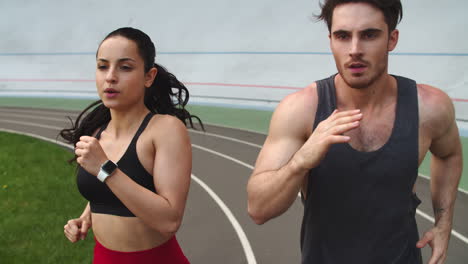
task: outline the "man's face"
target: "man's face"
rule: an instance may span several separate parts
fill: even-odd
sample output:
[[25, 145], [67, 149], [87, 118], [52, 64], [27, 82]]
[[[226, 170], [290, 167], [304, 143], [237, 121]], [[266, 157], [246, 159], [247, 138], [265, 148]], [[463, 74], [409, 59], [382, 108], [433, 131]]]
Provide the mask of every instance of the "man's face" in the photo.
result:
[[380, 77], [387, 72], [388, 56], [388, 52], [395, 48], [398, 38], [398, 31], [394, 30], [389, 36], [387, 25], [383, 13], [378, 9], [366, 3], [349, 3], [339, 5], [334, 9], [332, 20], [332, 25], [330, 35], [330, 44], [338, 71], [346, 83], [353, 88], [365, 88], [371, 85]]

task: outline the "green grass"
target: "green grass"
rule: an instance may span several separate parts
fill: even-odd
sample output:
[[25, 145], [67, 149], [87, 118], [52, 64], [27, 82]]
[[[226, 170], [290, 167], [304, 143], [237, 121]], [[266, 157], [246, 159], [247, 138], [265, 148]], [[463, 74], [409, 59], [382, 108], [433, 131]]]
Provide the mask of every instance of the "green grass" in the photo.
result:
[[24, 107], [43, 108], [57, 109], [74, 110], [81, 110], [90, 104], [94, 100], [76, 99], [49, 98], [31, 98], [23, 97], [19, 98], [15, 97], [0, 97], [0, 106]]
[[70, 152], [56, 145], [28, 137], [0, 132], [0, 255], [0, 263], [90, 263], [92, 259], [93, 238], [90, 234], [87, 239], [74, 244], [70, 243], [63, 234], [63, 227], [69, 219], [74, 218], [80, 215], [86, 203], [77, 190], [75, 180], [74, 167], [66, 162], [72, 155]]
[[220, 107], [208, 106], [191, 105], [187, 108], [192, 114], [196, 115], [201, 118], [203, 122], [238, 128], [246, 129], [262, 133], [267, 133], [270, 120], [272, 115], [271, 111], [244, 109], [224, 108]]

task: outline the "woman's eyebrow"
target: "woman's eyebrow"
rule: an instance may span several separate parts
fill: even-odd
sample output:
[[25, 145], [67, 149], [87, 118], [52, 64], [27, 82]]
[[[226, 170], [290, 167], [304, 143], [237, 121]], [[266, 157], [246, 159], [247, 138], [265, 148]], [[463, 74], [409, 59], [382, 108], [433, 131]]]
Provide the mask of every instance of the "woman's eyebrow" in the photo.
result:
[[[117, 60], [119, 61], [117, 62], [131, 61], [136, 62], [134, 59], [130, 58], [121, 58]], [[102, 58], [98, 58], [98, 61], [107, 62], [109, 62], [109, 60]]]

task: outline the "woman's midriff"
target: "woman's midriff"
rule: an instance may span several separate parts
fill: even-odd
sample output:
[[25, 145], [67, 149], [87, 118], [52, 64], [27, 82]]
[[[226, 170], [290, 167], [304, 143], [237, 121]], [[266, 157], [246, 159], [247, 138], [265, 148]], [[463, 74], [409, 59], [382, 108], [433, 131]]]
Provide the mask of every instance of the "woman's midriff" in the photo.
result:
[[145, 225], [138, 217], [124, 217], [112, 215], [100, 214], [92, 213], [92, 227], [95, 238], [105, 247], [112, 250], [124, 252], [130, 252], [146, 250], [156, 247], [165, 243], [170, 238], [164, 237], [161, 234]]

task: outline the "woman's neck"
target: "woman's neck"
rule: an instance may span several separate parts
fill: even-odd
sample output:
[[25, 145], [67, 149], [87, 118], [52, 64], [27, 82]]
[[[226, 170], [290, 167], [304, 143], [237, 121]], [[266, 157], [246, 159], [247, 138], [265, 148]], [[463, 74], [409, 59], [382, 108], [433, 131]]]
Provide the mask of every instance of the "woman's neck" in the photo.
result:
[[134, 133], [135, 129], [139, 126], [144, 118], [150, 111], [143, 105], [139, 107], [133, 107], [129, 109], [122, 110], [110, 109], [111, 116], [111, 120], [107, 127], [106, 132], [112, 134], [117, 139], [120, 135], [124, 135], [128, 133]]

